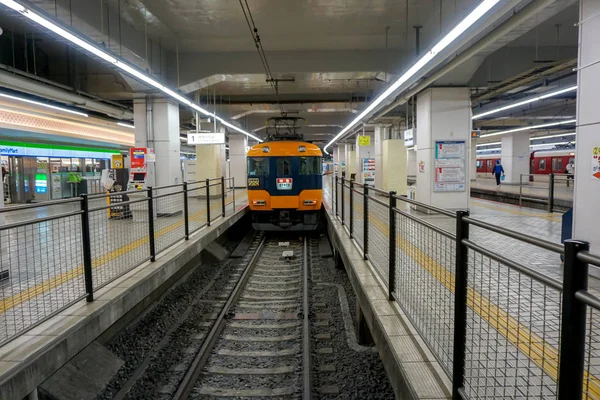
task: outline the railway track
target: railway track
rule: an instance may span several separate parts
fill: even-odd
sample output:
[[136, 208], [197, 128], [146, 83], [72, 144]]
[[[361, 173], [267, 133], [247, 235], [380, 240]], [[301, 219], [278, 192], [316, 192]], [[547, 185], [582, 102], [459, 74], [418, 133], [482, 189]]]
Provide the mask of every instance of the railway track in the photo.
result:
[[172, 398], [179, 399], [213, 397], [278, 397], [311, 399], [312, 395], [311, 362], [311, 340], [309, 314], [308, 245], [307, 238], [282, 243], [277, 240], [263, 238], [254, 255], [249, 261], [216, 318]]

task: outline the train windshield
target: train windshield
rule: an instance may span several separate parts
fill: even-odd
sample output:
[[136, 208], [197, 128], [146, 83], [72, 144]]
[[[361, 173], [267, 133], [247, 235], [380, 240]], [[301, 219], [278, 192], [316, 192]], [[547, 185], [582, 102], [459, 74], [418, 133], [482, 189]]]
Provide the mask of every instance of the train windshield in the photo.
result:
[[292, 162], [291, 158], [287, 157], [278, 157], [277, 160], [277, 176], [290, 176], [292, 173], [292, 169], [291, 164], [292, 166]]
[[248, 175], [269, 175], [269, 161], [267, 157], [247, 157], [248, 169]]
[[300, 161], [299, 170], [300, 175], [320, 175], [322, 171], [322, 157], [299, 157], [299, 163]]

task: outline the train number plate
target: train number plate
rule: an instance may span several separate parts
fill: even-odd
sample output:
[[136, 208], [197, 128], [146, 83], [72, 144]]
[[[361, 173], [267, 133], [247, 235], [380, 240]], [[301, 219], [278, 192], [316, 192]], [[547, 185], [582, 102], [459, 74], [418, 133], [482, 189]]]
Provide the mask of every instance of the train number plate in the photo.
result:
[[278, 190], [292, 190], [293, 179], [289, 178], [277, 178], [276, 182], [276, 186]]
[[258, 178], [248, 178], [247, 182], [249, 187], [256, 187], [260, 185], [260, 179]]

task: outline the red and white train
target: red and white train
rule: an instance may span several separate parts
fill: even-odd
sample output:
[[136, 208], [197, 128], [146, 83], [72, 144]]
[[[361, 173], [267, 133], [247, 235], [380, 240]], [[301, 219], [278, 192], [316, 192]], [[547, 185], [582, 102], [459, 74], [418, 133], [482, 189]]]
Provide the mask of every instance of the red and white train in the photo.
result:
[[[530, 153], [530, 174], [543, 175], [548, 175], [551, 173], [560, 174], [564, 174], [567, 166], [571, 161], [575, 159], [575, 153], [572, 149], [569, 150], [534, 151]], [[478, 177], [490, 177], [492, 172], [493, 167], [496, 163], [496, 161], [501, 159], [499, 154], [494, 155], [488, 155], [478, 156], [476, 163]]]

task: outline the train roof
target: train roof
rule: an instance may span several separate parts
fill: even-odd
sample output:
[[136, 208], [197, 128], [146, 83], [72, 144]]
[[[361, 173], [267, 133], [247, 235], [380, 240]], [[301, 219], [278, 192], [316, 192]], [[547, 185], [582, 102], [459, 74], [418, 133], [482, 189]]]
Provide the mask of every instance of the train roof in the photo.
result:
[[[265, 142], [252, 146], [246, 156], [254, 157], [277, 156], [322, 156], [322, 153], [319, 147], [310, 143], [298, 141], [272, 141], [268, 142]], [[306, 151], [300, 152], [302, 145]], [[268, 148], [268, 152], [264, 149], [264, 148]]]

